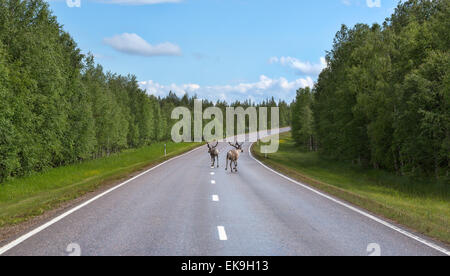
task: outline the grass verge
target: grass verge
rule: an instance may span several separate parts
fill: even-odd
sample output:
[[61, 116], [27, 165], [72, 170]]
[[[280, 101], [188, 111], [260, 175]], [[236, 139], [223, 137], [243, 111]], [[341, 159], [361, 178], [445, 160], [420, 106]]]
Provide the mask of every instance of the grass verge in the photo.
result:
[[138, 149], [127, 150], [107, 157], [52, 169], [26, 177], [11, 180], [0, 185], [0, 227], [15, 225], [42, 214], [47, 211], [57, 208], [64, 203], [94, 191], [101, 186], [127, 177], [132, 173], [157, 164], [190, 150], [200, 145], [199, 143], [184, 143], [176, 144], [172, 142], [167, 142], [167, 156], [164, 156], [164, 143], [158, 143]]
[[305, 152], [295, 145], [290, 133], [280, 134], [280, 147], [278, 153], [270, 154], [267, 159], [259, 151], [259, 143], [255, 143], [252, 150], [254, 156], [272, 168], [286, 175], [367, 210], [441, 241], [449, 245], [450, 241], [450, 184], [432, 178], [410, 178], [379, 170], [365, 169], [355, 165], [321, 159], [318, 154], [313, 152]]

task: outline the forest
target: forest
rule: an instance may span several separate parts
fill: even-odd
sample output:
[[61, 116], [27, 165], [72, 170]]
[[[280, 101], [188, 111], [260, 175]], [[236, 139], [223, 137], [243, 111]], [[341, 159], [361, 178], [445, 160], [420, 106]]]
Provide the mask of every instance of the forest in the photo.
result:
[[402, 175], [418, 176], [423, 175], [449, 180], [450, 134], [450, 1], [446, 0], [428, 1], [424, 0], [410, 0], [399, 3], [394, 13], [381, 25], [358, 24], [351, 28], [344, 25], [335, 37], [332, 49], [327, 54], [326, 58], [328, 66], [320, 75], [315, 87], [298, 90], [296, 100], [292, 107], [293, 138], [304, 150], [317, 151], [325, 158], [350, 162], [363, 166], [392, 171]]
[[[192, 108], [196, 95], [179, 97], [173, 93], [163, 98], [153, 96], [140, 89], [136, 77], [132, 75], [124, 76], [105, 71], [100, 64], [96, 64], [92, 54], [84, 55], [70, 35], [64, 30], [50, 10], [48, 4], [42, 0], [0, 0], [0, 182], [51, 168], [103, 157], [126, 149], [137, 148], [170, 139], [171, 126], [176, 122], [171, 120], [171, 112], [177, 105]], [[282, 101], [276, 103], [273, 98], [258, 104], [260, 106], [280, 106], [280, 125], [290, 125], [289, 105]], [[230, 103], [205, 101], [202, 106], [206, 107], [214, 105], [225, 109]], [[233, 102], [231, 106], [257, 106], [250, 102]]]
[[[272, 99], [257, 104], [249, 101], [229, 103], [204, 101], [203, 107], [218, 106], [224, 110], [228, 106], [280, 106], [280, 126], [292, 125], [294, 140], [307, 151], [318, 151], [324, 158], [351, 162], [364, 166], [393, 171], [403, 175], [432, 175], [438, 178], [449, 178], [450, 136], [449, 128], [450, 122], [450, 37], [450, 1], [409, 0], [399, 4], [394, 13], [381, 25], [358, 24], [351, 28], [343, 25], [335, 37], [332, 49], [326, 53], [327, 68], [322, 71], [315, 86], [298, 90], [296, 99], [292, 104]], [[95, 62], [93, 55], [84, 55], [70, 35], [64, 30], [43, 0], [0, 0], [0, 182], [51, 168], [103, 157], [126, 149], [142, 147], [156, 142], [169, 140], [172, 125], [171, 112], [176, 106], [186, 106], [192, 110], [195, 95], [178, 97], [174, 92], [163, 98], [150, 95], [140, 88], [136, 77], [132, 75], [124, 76], [105, 71], [101, 65]]]

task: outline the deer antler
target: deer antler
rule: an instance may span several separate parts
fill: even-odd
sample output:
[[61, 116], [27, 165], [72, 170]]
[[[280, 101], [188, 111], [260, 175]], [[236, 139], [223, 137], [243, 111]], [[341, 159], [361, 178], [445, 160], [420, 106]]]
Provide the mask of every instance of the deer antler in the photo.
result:
[[219, 143], [218, 141], [217, 141], [215, 146], [213, 147], [217, 147]]
[[232, 144], [231, 142], [228, 142], [232, 147], [237, 148], [237, 146]]

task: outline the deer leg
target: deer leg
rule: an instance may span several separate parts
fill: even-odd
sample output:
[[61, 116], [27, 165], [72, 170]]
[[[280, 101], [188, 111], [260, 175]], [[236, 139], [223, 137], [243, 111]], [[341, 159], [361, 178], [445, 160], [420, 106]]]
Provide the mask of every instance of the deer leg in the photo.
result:
[[228, 156], [226, 159], [226, 169], [225, 170], [229, 169], [228, 168]]
[[217, 161], [217, 168], [219, 168], [219, 156], [216, 157]]

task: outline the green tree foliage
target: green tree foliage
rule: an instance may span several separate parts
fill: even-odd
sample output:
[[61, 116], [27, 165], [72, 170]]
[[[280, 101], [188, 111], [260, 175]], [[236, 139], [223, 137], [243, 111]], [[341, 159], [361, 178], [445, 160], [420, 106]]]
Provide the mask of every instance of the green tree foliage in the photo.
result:
[[14, 106], [17, 104], [12, 95], [8, 90], [8, 70], [5, 65], [6, 59], [2, 43], [0, 41], [0, 181], [2, 180], [14, 172], [20, 165], [18, 158], [18, 153], [19, 149], [15, 143], [17, 136], [17, 131], [14, 125]]
[[[450, 119], [449, 82], [450, 58], [449, 50], [450, 14], [449, 1], [410, 0], [399, 4], [394, 14], [381, 26], [377, 24], [371, 26], [359, 24], [351, 28], [343, 26], [336, 36], [332, 50], [327, 54], [328, 67], [321, 73], [313, 92], [314, 99], [312, 104], [314, 127], [320, 146], [320, 152], [327, 157], [351, 161], [380, 168], [396, 171], [403, 174], [433, 174], [437, 176], [448, 176], [449, 168], [449, 123]], [[301, 130], [309, 120], [309, 113], [304, 111], [304, 105], [309, 106], [309, 100], [304, 99], [306, 91], [301, 91], [293, 108], [294, 135], [299, 143], [304, 143], [305, 135]]]
[[[180, 98], [172, 92], [166, 98], [159, 98], [149, 95], [139, 87], [135, 76], [122, 76], [105, 72], [101, 66], [96, 64], [92, 55], [85, 56], [81, 54], [74, 40], [64, 31], [50, 11], [47, 3], [42, 0], [0, 0], [0, 183], [10, 177], [21, 176], [49, 168], [94, 158], [99, 158], [125, 149], [145, 146], [157, 141], [164, 141], [170, 139], [171, 128], [175, 122], [171, 118], [171, 111], [178, 106], [186, 106], [192, 110], [196, 97], [190, 97], [186, 94]], [[286, 103], [280, 101], [281, 117], [281, 125], [288, 125], [290, 110]], [[219, 102], [217, 104], [224, 112], [228, 103]], [[236, 105], [252, 106], [250, 102], [240, 103], [236, 101]], [[206, 100], [203, 108], [215, 105]], [[273, 99], [266, 103], [276, 107]]]
[[307, 88], [298, 90], [297, 95], [295, 101], [292, 105], [292, 135], [297, 144], [304, 146], [308, 150], [312, 151], [316, 148], [314, 128], [314, 121], [312, 109], [313, 101], [313, 95], [310, 88], [308, 86]]

